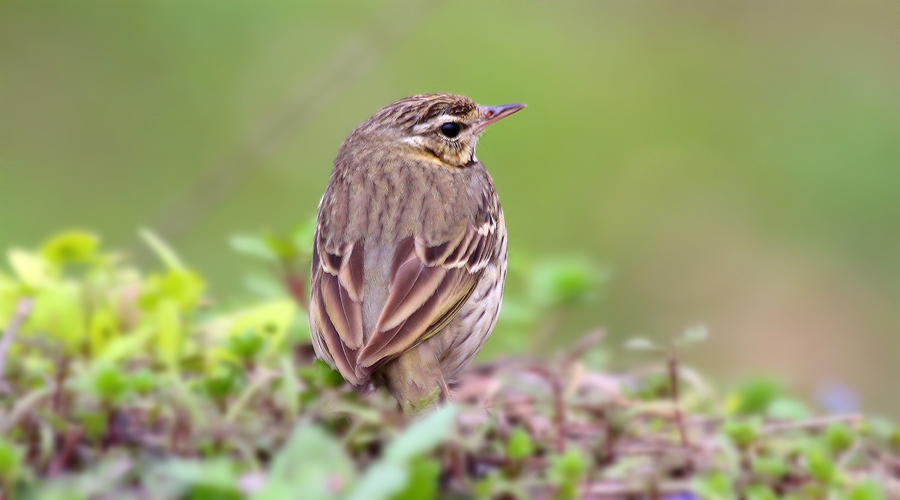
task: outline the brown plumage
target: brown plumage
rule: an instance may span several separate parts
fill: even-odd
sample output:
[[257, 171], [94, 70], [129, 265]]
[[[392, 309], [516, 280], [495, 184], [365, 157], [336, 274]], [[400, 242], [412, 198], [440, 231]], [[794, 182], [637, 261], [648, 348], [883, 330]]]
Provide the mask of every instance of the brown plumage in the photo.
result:
[[522, 105], [482, 107], [467, 98], [447, 93], [408, 97], [385, 107], [356, 128], [341, 146], [329, 184], [320, 203], [313, 254], [310, 319], [313, 342], [318, 356], [340, 371], [347, 381], [360, 387], [371, 382], [387, 386], [405, 409], [415, 412], [447, 397], [447, 380], [452, 380], [480, 349], [493, 328], [499, 311], [506, 272], [506, 230], [502, 210], [490, 176], [475, 156], [476, 140], [488, 125], [521, 109]]

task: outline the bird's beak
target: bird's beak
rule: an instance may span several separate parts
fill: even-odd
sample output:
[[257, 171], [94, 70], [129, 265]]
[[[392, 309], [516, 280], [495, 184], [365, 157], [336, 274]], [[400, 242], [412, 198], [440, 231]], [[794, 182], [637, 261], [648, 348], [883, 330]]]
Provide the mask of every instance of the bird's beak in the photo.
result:
[[476, 129], [479, 134], [483, 130], [488, 126], [526, 107], [524, 104], [506, 104], [508, 105], [492, 106], [481, 106], [483, 117], [482, 121], [476, 125]]

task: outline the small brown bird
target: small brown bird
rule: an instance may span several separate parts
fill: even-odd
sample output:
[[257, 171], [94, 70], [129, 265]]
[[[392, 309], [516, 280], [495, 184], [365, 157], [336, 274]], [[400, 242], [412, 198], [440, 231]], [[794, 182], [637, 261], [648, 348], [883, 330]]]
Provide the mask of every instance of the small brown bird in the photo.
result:
[[315, 352], [353, 385], [363, 386], [373, 382], [387, 387], [406, 411], [416, 412], [448, 398], [448, 385], [481, 348], [494, 327], [500, 308], [507, 265], [507, 235], [503, 213], [490, 175], [475, 155], [476, 142], [487, 126], [522, 109], [525, 105], [480, 106], [467, 97], [447, 94], [409, 96], [386, 107], [357, 127], [343, 143], [336, 159], [329, 184], [320, 203], [313, 254], [310, 311], [310, 323]]

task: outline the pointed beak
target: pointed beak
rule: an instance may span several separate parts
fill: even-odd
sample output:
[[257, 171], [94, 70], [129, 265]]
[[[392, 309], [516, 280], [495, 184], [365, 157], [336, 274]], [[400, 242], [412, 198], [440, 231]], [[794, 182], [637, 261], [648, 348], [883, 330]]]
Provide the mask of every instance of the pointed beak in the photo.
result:
[[484, 118], [476, 127], [479, 133], [485, 129], [488, 126], [526, 107], [524, 104], [506, 104], [508, 105], [492, 106], [481, 106], [481, 108]]

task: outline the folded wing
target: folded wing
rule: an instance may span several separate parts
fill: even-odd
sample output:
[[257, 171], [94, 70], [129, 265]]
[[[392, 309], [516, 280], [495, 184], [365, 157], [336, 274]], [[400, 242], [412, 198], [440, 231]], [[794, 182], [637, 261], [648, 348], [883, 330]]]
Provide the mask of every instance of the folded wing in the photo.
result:
[[410, 236], [400, 241], [393, 250], [391, 262], [389, 293], [372, 332], [364, 332], [362, 315], [365, 248], [361, 241], [326, 250], [325, 235], [317, 233], [313, 259], [313, 275], [310, 307], [315, 331], [323, 342], [336, 367], [349, 382], [358, 385], [366, 382], [371, 374], [382, 365], [435, 334], [450, 322], [469, 298], [490, 258], [495, 245], [496, 219], [486, 214], [482, 225], [468, 224], [446, 241], [429, 246], [419, 236]]

